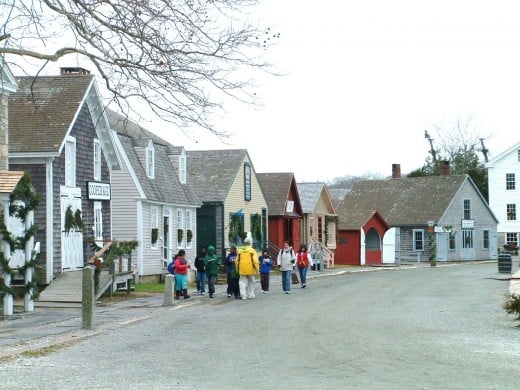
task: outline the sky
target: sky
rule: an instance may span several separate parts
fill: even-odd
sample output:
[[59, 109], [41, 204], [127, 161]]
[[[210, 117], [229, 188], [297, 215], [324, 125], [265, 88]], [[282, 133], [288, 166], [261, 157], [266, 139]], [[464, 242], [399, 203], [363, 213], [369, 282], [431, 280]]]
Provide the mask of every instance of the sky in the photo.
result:
[[324, 1], [316, 2], [287, 0], [279, 1], [265, 2], [263, 21], [272, 21], [280, 35], [277, 47], [269, 52], [269, 60], [287, 75], [269, 78], [257, 92], [263, 101], [262, 107], [254, 109], [232, 103], [222, 121], [234, 134], [227, 146], [210, 136], [198, 137], [196, 143], [187, 139], [184, 145], [187, 149], [247, 148], [256, 172], [293, 172], [297, 181], [327, 181], [348, 175], [361, 176], [371, 172], [390, 176], [392, 164], [399, 163], [403, 174], [421, 167], [427, 158], [430, 147], [423, 134], [426, 129], [434, 140], [440, 137], [436, 129], [452, 129], [459, 120], [470, 131], [483, 138], [492, 158], [519, 141], [518, 132], [520, 94], [520, 1], [441, 0], [433, 1], [404, 0]]
[[426, 129], [435, 140], [439, 138], [436, 128], [451, 129], [459, 121], [467, 124], [468, 129], [483, 138], [492, 158], [519, 141], [518, 132], [520, 94], [520, 1], [449, 0], [426, 1], [420, 0], [307, 1], [285, 0], [265, 0], [253, 18], [258, 18], [281, 35], [277, 46], [267, 51], [266, 57], [283, 76], [262, 77], [255, 92], [262, 106], [255, 108], [229, 101], [224, 115], [215, 117], [215, 123], [234, 134], [224, 143], [212, 135], [195, 131], [190, 138], [175, 130], [155, 122], [146, 127], [172, 143], [190, 150], [247, 148], [256, 172], [294, 172], [297, 182], [326, 181], [349, 175], [362, 176], [368, 173], [391, 175], [392, 164], [399, 163], [403, 174], [421, 167], [427, 158], [430, 147], [423, 134]]

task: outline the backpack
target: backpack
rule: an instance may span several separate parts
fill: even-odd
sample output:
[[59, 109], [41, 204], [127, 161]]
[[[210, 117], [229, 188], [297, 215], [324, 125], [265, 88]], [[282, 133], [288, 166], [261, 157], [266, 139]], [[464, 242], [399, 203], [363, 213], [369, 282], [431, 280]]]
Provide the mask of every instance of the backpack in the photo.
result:
[[167, 269], [170, 274], [174, 274], [175, 272], [175, 266], [174, 261], [172, 261], [168, 264]]

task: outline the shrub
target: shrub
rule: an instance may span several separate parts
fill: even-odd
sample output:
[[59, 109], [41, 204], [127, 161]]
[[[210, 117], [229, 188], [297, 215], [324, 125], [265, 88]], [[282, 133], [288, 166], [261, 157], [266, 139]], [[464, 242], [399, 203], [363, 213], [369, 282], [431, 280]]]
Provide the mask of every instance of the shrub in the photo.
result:
[[516, 314], [517, 318], [515, 319], [520, 320], [520, 295], [512, 294], [507, 300], [504, 304], [503, 307], [509, 314]]

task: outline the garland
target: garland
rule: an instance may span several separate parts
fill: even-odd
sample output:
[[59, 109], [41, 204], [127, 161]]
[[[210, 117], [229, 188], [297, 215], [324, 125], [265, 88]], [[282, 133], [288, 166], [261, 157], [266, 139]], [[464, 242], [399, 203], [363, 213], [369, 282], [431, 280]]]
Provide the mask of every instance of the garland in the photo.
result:
[[[110, 247], [103, 255], [104, 261], [102, 262], [98, 257], [94, 261], [95, 268], [94, 273], [94, 291], [97, 293], [99, 289], [100, 274], [103, 268], [109, 268], [112, 264], [116, 258], [123, 256], [128, 256], [137, 248], [139, 244], [137, 240], [132, 240], [130, 241], [114, 241]], [[91, 239], [91, 248], [96, 252], [101, 249], [96, 243], [95, 240]]]
[[177, 241], [178, 243], [182, 243], [183, 237], [183, 233], [184, 233], [183, 229], [177, 229]]
[[[24, 174], [13, 191], [10, 195], [9, 216], [20, 219], [24, 223], [29, 212], [36, 209], [41, 199], [40, 195], [36, 192], [29, 176]], [[15, 250], [25, 250], [26, 243], [36, 234], [37, 227], [34, 223], [30, 228], [26, 228], [25, 234], [21, 237], [14, 237], [8, 230], [4, 222], [0, 226], [2, 240], [8, 243], [12, 254]], [[32, 293], [33, 300], [38, 298], [39, 294], [35, 273], [34, 272], [32, 280], [25, 284], [23, 294]], [[36, 259], [37, 253], [32, 250], [31, 259], [18, 269], [19, 273], [23, 275], [24, 279], [28, 269], [36, 266]], [[0, 265], [3, 273], [14, 275], [14, 270], [9, 266], [9, 261], [4, 254], [0, 252]], [[15, 296], [17, 291], [11, 286], [7, 286], [3, 282], [0, 286], [0, 297], [7, 294]]]
[[188, 229], [187, 232], [187, 242], [191, 242], [192, 241], [193, 233], [191, 229]]
[[74, 213], [72, 211], [72, 207], [68, 205], [65, 215], [64, 229], [67, 235], [71, 230], [79, 231], [83, 231], [84, 227], [84, 223], [83, 223], [81, 215], [81, 211], [78, 207]]

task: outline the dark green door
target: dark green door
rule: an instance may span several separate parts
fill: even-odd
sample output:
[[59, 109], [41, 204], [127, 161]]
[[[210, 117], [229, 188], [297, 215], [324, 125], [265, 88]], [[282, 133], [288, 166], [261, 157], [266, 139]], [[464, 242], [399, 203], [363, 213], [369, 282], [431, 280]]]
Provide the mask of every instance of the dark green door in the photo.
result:
[[200, 253], [200, 248], [204, 246], [208, 248], [208, 245], [216, 246], [216, 218], [214, 212], [213, 214], [197, 215], [197, 253]]

